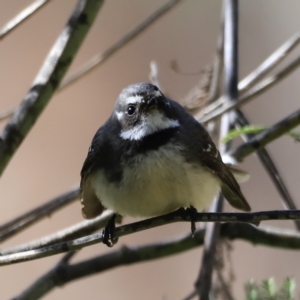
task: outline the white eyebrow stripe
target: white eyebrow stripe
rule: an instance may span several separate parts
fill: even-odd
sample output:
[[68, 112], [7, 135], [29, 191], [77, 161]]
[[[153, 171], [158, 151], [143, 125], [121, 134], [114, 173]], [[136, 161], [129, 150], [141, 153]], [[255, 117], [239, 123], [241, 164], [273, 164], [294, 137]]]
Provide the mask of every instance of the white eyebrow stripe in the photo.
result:
[[141, 102], [143, 98], [142, 96], [136, 95], [137, 96], [133, 96], [126, 98], [125, 102], [127, 103], [125, 104], [130, 104], [141, 103]]

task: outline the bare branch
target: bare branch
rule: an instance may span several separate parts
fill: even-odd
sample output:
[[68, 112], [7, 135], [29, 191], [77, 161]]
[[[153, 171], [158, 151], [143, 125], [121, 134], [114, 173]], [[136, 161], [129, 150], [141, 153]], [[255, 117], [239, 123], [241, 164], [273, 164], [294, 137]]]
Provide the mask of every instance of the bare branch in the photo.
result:
[[1, 40], [9, 33], [14, 29], [21, 24], [36, 12], [42, 7], [46, 4], [50, 2], [50, 0], [36, 0], [26, 8], [22, 11], [4, 26], [0, 30], [0, 40]]
[[[264, 76], [269, 72], [276, 66], [299, 44], [300, 40], [300, 34], [296, 33], [295, 35], [286, 42], [272, 54], [256, 69], [241, 81], [240, 81], [238, 85], [239, 93], [243, 93], [248, 90]], [[224, 96], [222, 96], [209, 106], [205, 108], [205, 110], [198, 115], [198, 118], [203, 117], [210, 113], [211, 113], [219, 107], [224, 104], [225, 100], [226, 100]], [[222, 41], [222, 39], [219, 39], [218, 44], [218, 48], [219, 50], [219, 45]]]
[[121, 48], [127, 44], [135, 38], [141, 33], [143, 32], [151, 25], [156, 21], [163, 16], [172, 9], [176, 5], [184, 0], [171, 0], [168, 2], [153, 13], [145, 20], [108, 49], [102, 53], [98, 54], [82, 66], [79, 70], [72, 74], [64, 80], [60, 86], [59, 90], [63, 89], [73, 83], [78, 79], [87, 74], [98, 66], [99, 66], [114, 54]]
[[[62, 264], [61, 262], [55, 267], [36, 280], [33, 284], [13, 300], [34, 299], [38, 299], [56, 287], [61, 286], [74, 280], [105, 271], [120, 266], [143, 262], [168, 256], [181, 253], [199, 246], [203, 245], [205, 229], [195, 231], [194, 239], [188, 235], [180, 236], [168, 241], [164, 241], [148, 245], [133, 247], [124, 247], [120, 249], [85, 261], [70, 265], [66, 263]], [[220, 225], [220, 236], [223, 238], [228, 238], [232, 240], [241, 239], [257, 245], [257, 244], [286, 249], [300, 249], [300, 234], [298, 233], [271, 228], [260, 228], [247, 224], [242, 224], [229, 223]]]
[[[223, 49], [224, 61], [224, 81], [226, 102], [233, 103], [238, 100], [238, 0], [224, 0], [223, 5], [223, 9], [224, 31], [222, 40], [224, 41]], [[201, 300], [209, 300], [209, 296], [211, 288], [212, 277], [215, 259], [217, 240], [218, 242], [219, 234], [220, 224], [212, 223], [208, 223], [206, 231], [204, 250], [202, 258], [202, 265], [197, 279], [195, 283], [195, 287], [198, 292], [199, 298]], [[230, 128], [230, 119], [228, 113], [222, 116], [220, 132], [220, 136], [221, 138], [227, 135]], [[219, 197], [214, 199], [214, 204], [211, 211], [214, 212], [222, 212], [224, 199], [221, 194]], [[222, 144], [219, 151], [224, 154], [230, 147], [229, 143], [225, 144]]]
[[1, 256], [11, 254], [37, 249], [48, 246], [78, 238], [89, 235], [96, 231], [105, 226], [114, 213], [110, 210], [107, 210], [100, 216], [92, 220], [86, 220], [50, 235], [44, 237], [25, 244], [10, 248], [1, 250], [0, 253]]
[[36, 208], [8, 222], [0, 226], [0, 243], [12, 236], [27, 228], [29, 226], [43, 218], [50, 215], [52, 213], [79, 198], [79, 188], [77, 187], [68, 192], [59, 196]]
[[[268, 152], [264, 147], [262, 149], [256, 152], [256, 153], [259, 158], [265, 169], [268, 173], [276, 188], [281, 197], [283, 204], [286, 209], [293, 209], [293, 210], [297, 209], [296, 205], [289, 192], [275, 164], [270, 156]], [[236, 127], [240, 126], [243, 127], [249, 125], [249, 122], [244, 114], [239, 110], [234, 112], [236, 120]], [[255, 135], [251, 134], [248, 134], [243, 137], [246, 142], [250, 141]], [[296, 227], [300, 230], [300, 222], [295, 220]]]
[[66, 72], [85, 37], [97, 14], [104, 0], [79, 0], [77, 5], [73, 13], [49, 54], [45, 61], [30, 90], [4, 129], [1, 135], [0, 160], [0, 174], [2, 174], [5, 168], [15, 152], [32, 127], [58, 87], [61, 80]]
[[274, 125], [270, 128], [252, 138], [247, 142], [243, 144], [234, 150], [230, 151], [229, 155], [233, 156], [237, 161], [241, 161], [247, 156], [264, 147], [269, 143], [273, 141], [300, 124], [300, 110], [298, 110]]
[[224, 96], [220, 99], [206, 108], [201, 114], [197, 114], [195, 117], [197, 120], [203, 123], [206, 123], [212, 120], [220, 118], [223, 114], [234, 109], [240, 108], [240, 107], [267, 90], [274, 85], [278, 83], [287, 76], [294, 71], [300, 66], [300, 56], [294, 60], [286, 67], [274, 75], [266, 78], [257, 84], [246, 93], [240, 97], [239, 101], [232, 103], [225, 103], [221, 108], [220, 106], [225, 100]]
[[246, 91], [250, 88], [255, 84], [263, 77], [279, 64], [299, 43], [300, 41], [300, 34], [298, 32], [287, 41], [270, 56], [256, 69], [241, 81], [238, 86], [240, 94]]
[[[38, 249], [31, 250], [8, 255], [0, 256], [0, 266], [2, 266], [37, 259], [54, 255], [65, 252], [78, 250], [91, 245], [102, 242], [102, 233], [97, 233], [70, 241], [61, 243]], [[290, 211], [281, 211], [265, 211], [249, 213], [201, 213], [195, 214], [194, 219], [197, 222], [243, 222], [247, 223], [258, 224], [262, 221], [277, 220], [300, 220], [300, 210]], [[126, 225], [120, 226], [115, 229], [115, 238], [119, 237], [168, 224], [179, 222], [191, 222], [191, 216], [182, 209], [162, 216], [144, 220]]]

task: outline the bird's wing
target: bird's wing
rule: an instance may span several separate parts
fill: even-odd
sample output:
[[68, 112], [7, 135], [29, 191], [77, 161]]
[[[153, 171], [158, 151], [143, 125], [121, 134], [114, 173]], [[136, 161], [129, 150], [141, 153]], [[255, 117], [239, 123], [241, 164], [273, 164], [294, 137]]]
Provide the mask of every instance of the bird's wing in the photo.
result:
[[97, 161], [97, 156], [101, 154], [101, 144], [103, 132], [103, 128], [100, 128], [93, 139], [86, 158], [81, 171], [81, 179], [80, 186], [81, 194], [82, 214], [84, 218], [89, 219], [95, 218], [103, 212], [104, 208], [97, 196], [96, 197], [95, 191], [91, 182], [91, 174], [94, 166]]
[[230, 204], [234, 207], [238, 209], [246, 211], [250, 211], [251, 209], [245, 198], [242, 193], [238, 184], [235, 178], [227, 166], [223, 162], [220, 154], [215, 145], [206, 131], [203, 126], [199, 124], [198, 129], [198, 135], [200, 134], [201, 138], [200, 147], [197, 147], [201, 153], [200, 152], [200, 157], [201, 163], [205, 166], [213, 173], [221, 179], [221, 190], [223, 194]]

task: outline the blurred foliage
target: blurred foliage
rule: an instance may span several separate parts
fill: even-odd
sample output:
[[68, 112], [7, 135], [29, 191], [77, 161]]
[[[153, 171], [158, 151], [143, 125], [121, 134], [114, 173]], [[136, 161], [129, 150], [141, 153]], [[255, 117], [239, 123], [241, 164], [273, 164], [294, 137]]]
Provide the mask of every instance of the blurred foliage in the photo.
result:
[[279, 290], [276, 284], [274, 278], [271, 277], [270, 279], [264, 280], [259, 284], [253, 280], [249, 281], [245, 285], [246, 300], [295, 300], [295, 291], [296, 283], [294, 278], [288, 278], [284, 281]]
[[[231, 130], [222, 140], [223, 143], [225, 143], [233, 139], [238, 136], [242, 135], [243, 134], [257, 134], [262, 132], [270, 128], [259, 126], [250, 125], [237, 129]], [[286, 133], [290, 136], [296, 140], [294, 141], [296, 141], [300, 142], [300, 132], [292, 131], [288, 132], [290, 133]]]

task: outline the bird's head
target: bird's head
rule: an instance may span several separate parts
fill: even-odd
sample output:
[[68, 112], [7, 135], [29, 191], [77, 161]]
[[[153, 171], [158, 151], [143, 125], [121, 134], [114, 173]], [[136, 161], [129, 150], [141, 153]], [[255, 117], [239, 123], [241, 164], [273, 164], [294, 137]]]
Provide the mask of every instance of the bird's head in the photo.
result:
[[139, 83], [128, 86], [123, 90], [117, 99], [114, 112], [117, 119], [121, 126], [121, 130], [120, 137], [124, 139], [133, 140], [140, 140], [149, 135], [162, 130], [179, 126], [178, 120], [174, 119], [170, 116], [171, 105], [170, 102], [156, 86], [149, 83]]

